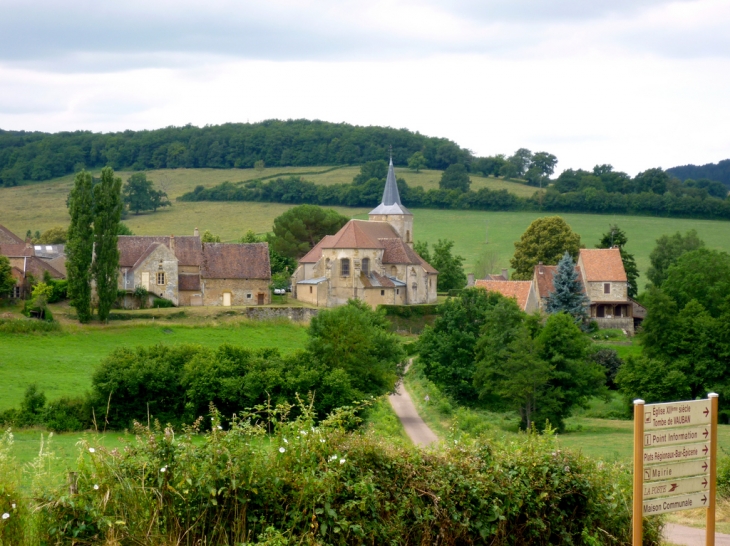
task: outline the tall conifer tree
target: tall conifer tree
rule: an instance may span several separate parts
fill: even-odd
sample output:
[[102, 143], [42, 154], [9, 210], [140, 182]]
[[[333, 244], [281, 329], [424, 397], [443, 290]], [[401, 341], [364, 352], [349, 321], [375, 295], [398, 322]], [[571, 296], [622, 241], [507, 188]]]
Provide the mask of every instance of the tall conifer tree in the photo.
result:
[[578, 279], [578, 274], [575, 270], [575, 263], [567, 250], [559, 262], [557, 271], [553, 279], [554, 291], [547, 297], [546, 309], [549, 314], [564, 312], [572, 316], [577, 324], [588, 319], [587, 308], [589, 300], [583, 291], [582, 285]]
[[71, 219], [66, 246], [68, 287], [68, 294], [71, 304], [76, 310], [79, 321], [86, 324], [91, 318], [91, 269], [93, 250], [93, 232], [92, 228], [93, 216], [92, 177], [89, 172], [81, 171], [76, 176], [73, 188], [68, 198], [68, 206]]
[[112, 305], [117, 297], [117, 282], [119, 263], [119, 253], [117, 245], [117, 235], [123, 206], [121, 196], [122, 181], [119, 177], [114, 178], [114, 170], [110, 167], [105, 167], [101, 173], [101, 182], [95, 186], [93, 191], [95, 206], [94, 229], [94, 242], [95, 258], [92, 269], [97, 291], [99, 319], [103, 321], [107, 321]]

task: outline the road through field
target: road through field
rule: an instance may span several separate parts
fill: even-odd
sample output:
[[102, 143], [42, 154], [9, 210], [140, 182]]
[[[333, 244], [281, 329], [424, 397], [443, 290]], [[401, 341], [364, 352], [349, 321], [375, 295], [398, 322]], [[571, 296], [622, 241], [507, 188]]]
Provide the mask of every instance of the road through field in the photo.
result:
[[[398, 386], [395, 394], [391, 394], [388, 398], [392, 408], [403, 425], [406, 433], [413, 443], [419, 446], [428, 446], [438, 441], [438, 437], [425, 423], [418, 413], [409, 394], [401, 382]], [[406, 373], [412, 361], [412, 358], [406, 369]]]

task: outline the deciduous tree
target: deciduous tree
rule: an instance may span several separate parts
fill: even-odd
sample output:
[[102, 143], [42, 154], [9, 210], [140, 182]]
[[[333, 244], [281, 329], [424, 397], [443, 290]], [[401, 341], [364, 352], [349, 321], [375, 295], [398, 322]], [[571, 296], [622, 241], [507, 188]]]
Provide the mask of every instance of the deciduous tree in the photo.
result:
[[119, 269], [119, 253], [117, 243], [119, 225], [123, 206], [121, 196], [122, 179], [114, 176], [114, 172], [111, 167], [102, 168], [100, 183], [95, 186], [93, 192], [95, 205], [94, 226], [94, 247], [95, 257], [92, 267], [92, 272], [96, 287], [98, 302], [98, 311], [100, 320], [107, 321], [112, 306], [117, 297], [117, 292]]
[[94, 238], [92, 226], [94, 217], [91, 174], [86, 171], [82, 171], [76, 175], [73, 189], [69, 195], [68, 204], [71, 221], [68, 231], [68, 238], [65, 250], [67, 258], [66, 264], [68, 283], [68, 296], [72, 305], [76, 310], [79, 321], [86, 324], [91, 318], [91, 268]]
[[696, 230], [690, 230], [683, 236], [679, 231], [673, 235], [664, 235], [656, 240], [656, 247], [651, 251], [650, 258], [651, 265], [647, 273], [648, 280], [656, 287], [660, 287], [666, 278], [668, 269], [672, 265], [685, 253], [704, 247], [705, 243], [698, 236]]
[[413, 171], [418, 172], [427, 166], [427, 161], [423, 153], [419, 151], [414, 153], [408, 160], [408, 168]]
[[137, 214], [142, 211], [151, 210], [156, 211], [159, 207], [170, 206], [170, 203], [165, 192], [154, 189], [153, 182], [147, 179], [146, 173], [141, 172], [131, 175], [123, 187], [124, 203], [129, 206], [129, 210]]
[[433, 245], [433, 250], [431, 254], [429, 263], [439, 271], [437, 285], [439, 291], [447, 291], [453, 289], [461, 289], [465, 287], [467, 280], [463, 266], [464, 258], [459, 255], [453, 255], [452, 250], [455, 242], [450, 240], [439, 239], [437, 243]]
[[333, 235], [350, 220], [331, 209], [326, 209], [313, 205], [301, 205], [290, 209], [275, 219], [273, 227], [273, 236], [270, 242], [276, 252], [284, 256], [298, 259], [303, 256], [326, 235]]
[[12, 270], [9, 259], [5, 255], [0, 255], [0, 298], [8, 296], [13, 288], [16, 284], [16, 280], [12, 274]]
[[439, 189], [450, 190], [457, 190], [463, 192], [468, 192], [471, 182], [465, 165], [458, 163], [456, 163], [449, 166], [442, 174], [439, 184]]
[[521, 237], [520, 241], [515, 242], [515, 253], [510, 263], [514, 271], [512, 278], [519, 280], [530, 280], [533, 276], [534, 267], [540, 262], [546, 265], [554, 265], [558, 263], [566, 251], [575, 259], [580, 249], [580, 236], [572, 230], [565, 220], [558, 216], [539, 218], [533, 221]]

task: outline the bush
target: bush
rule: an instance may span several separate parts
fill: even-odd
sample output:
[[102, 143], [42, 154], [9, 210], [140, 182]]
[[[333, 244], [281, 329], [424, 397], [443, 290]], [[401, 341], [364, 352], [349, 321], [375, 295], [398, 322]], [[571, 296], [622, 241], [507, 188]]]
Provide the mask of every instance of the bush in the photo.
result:
[[378, 305], [378, 310], [383, 309], [386, 316], [396, 316], [404, 318], [408, 318], [416, 316], [424, 316], [440, 314], [440, 304], [410, 305], [383, 305]]
[[22, 334], [41, 333], [56, 332], [61, 330], [60, 324], [56, 322], [40, 321], [33, 319], [0, 319], [0, 333], [9, 334]]
[[171, 308], [175, 307], [174, 303], [171, 301], [163, 298], [155, 297], [152, 304], [152, 308]]
[[[524, 434], [512, 442], [450, 444], [440, 451], [424, 452], [412, 446], [399, 446], [370, 434], [348, 433], [338, 424], [353, 417], [355, 411], [339, 412], [318, 423], [304, 404], [297, 419], [287, 420], [288, 407], [245, 413], [226, 430], [218, 430], [219, 416], [213, 412], [213, 430], [200, 441], [194, 439], [195, 428], [178, 435], [169, 430], [137, 428], [138, 442], [125, 449], [112, 451], [83, 443], [78, 475], [78, 494], [70, 498], [65, 484], [49, 491], [36, 508], [47, 524], [40, 530], [42, 543], [96, 543], [149, 544], [152, 536], [165, 543], [210, 544], [249, 544], [254, 536], [269, 544], [389, 544], [418, 545], [427, 543], [508, 545], [631, 544], [631, 475], [623, 465], [609, 465], [558, 449], [551, 435]], [[645, 544], [659, 544], [660, 519], [648, 518], [645, 524]]]
[[92, 426], [92, 419], [91, 408], [88, 400], [79, 397], [75, 398], [63, 397], [48, 404], [42, 414], [41, 421], [48, 430], [55, 432], [73, 432], [85, 430]]

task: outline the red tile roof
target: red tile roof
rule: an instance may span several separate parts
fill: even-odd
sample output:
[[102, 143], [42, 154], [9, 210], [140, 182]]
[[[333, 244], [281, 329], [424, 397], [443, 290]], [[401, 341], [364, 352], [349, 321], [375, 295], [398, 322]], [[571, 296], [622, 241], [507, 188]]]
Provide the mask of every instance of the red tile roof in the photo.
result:
[[[159, 243], [171, 248], [171, 237], [161, 236], [118, 236], [118, 247], [120, 254], [120, 258], [119, 263], [120, 267], [133, 267], [142, 255], [149, 250], [150, 245], [154, 243]], [[178, 260], [180, 266], [200, 266], [202, 262], [202, 248], [199, 236], [180, 236], [174, 238], [174, 253]]]
[[620, 250], [617, 248], [610, 249], [581, 249], [579, 259], [582, 263], [584, 269], [586, 281], [591, 282], [607, 281], [622, 282], [627, 282], [627, 277], [620, 254]]
[[[540, 298], [545, 298], [554, 291], [554, 276], [559, 266], [537, 265], [534, 269], [534, 274], [533, 278], [536, 283], [536, 285]], [[578, 273], [578, 279], [583, 287], [583, 283], [582, 272], [577, 265], [574, 270]]]
[[24, 244], [24, 240], [19, 237], [13, 233], [8, 229], [1, 225], [0, 226], [0, 244]]
[[0, 254], [9, 257], [22, 257], [35, 256], [35, 252], [32, 246], [28, 246], [23, 241], [22, 243], [0, 244]]
[[334, 236], [330, 235], [326, 235], [323, 239], [318, 242], [306, 255], [299, 260], [300, 263], [315, 263], [321, 259], [322, 255], [322, 251], [323, 245], [327, 244]]
[[503, 296], [515, 299], [522, 310], [525, 310], [527, 303], [532, 282], [530, 281], [497, 281], [478, 279], [475, 283], [475, 287], [502, 294]]
[[203, 262], [201, 270], [202, 277], [208, 279], [238, 279], [242, 278], [253, 279], [270, 279], [271, 275], [268, 243], [233, 244], [229, 243], [204, 243], [203, 248]]
[[351, 220], [330, 239], [323, 244], [322, 248], [355, 249], [366, 249], [383, 248], [383, 245], [379, 241], [380, 238], [398, 238], [398, 235], [389, 223], [383, 222], [373, 222], [358, 220]]

